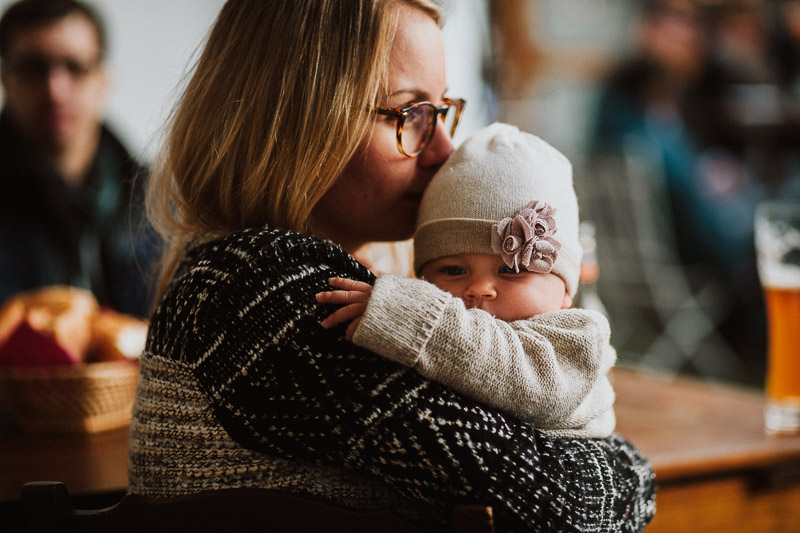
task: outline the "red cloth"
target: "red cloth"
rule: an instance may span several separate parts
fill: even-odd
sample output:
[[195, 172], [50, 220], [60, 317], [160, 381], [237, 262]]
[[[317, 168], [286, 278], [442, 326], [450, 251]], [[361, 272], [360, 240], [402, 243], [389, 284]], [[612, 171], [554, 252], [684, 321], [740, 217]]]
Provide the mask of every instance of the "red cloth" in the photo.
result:
[[52, 335], [35, 329], [29, 324], [27, 320], [23, 320], [0, 347], [0, 367], [11, 368], [64, 365], [75, 365], [80, 364], [80, 360], [76, 355], [72, 354], [58, 344]]

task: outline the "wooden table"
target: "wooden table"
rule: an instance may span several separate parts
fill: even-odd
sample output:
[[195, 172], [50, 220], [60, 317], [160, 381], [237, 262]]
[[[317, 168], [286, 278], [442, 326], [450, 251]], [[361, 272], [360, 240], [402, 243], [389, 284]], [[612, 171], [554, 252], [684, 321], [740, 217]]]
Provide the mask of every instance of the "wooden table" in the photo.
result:
[[[645, 533], [672, 532], [800, 532], [800, 437], [767, 437], [763, 430], [763, 398], [758, 392], [684, 379], [671, 380], [655, 374], [645, 374], [616, 368], [613, 378], [617, 396], [618, 432], [629, 438], [652, 461], [658, 480], [657, 515]], [[65, 482], [72, 494], [118, 494], [126, 488], [127, 430], [85, 436], [36, 436], [17, 434], [0, 438], [0, 503], [18, 500], [21, 483], [33, 480], [55, 480]]]
[[614, 375], [614, 385], [617, 395], [616, 411], [618, 422], [617, 431], [631, 440], [652, 461], [658, 482], [656, 517], [645, 533], [670, 532], [778, 532], [785, 533], [800, 532], [800, 436], [766, 436], [763, 427], [764, 400], [759, 392], [685, 379], [671, 380], [655, 374], [644, 374], [616, 368]]
[[88, 435], [35, 435], [19, 433], [0, 438], [0, 502], [19, 500], [21, 485], [29, 481], [63, 481], [71, 492], [77, 495], [90, 493], [123, 492], [127, 486], [127, 467], [128, 429], [123, 429]]

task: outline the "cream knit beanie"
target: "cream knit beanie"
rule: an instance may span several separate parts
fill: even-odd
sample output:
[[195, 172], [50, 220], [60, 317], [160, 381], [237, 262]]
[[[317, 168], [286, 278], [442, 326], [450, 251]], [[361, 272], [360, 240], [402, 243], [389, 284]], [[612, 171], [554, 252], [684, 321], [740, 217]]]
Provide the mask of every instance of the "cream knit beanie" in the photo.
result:
[[573, 186], [571, 164], [563, 154], [538, 137], [506, 124], [494, 123], [475, 133], [456, 150], [431, 181], [422, 199], [414, 242], [416, 273], [429, 261], [445, 256], [463, 253], [500, 254], [509, 267], [539, 272], [551, 272], [562, 278], [570, 295], [574, 296], [577, 291], [581, 254], [578, 232], [579, 218], [577, 201]]

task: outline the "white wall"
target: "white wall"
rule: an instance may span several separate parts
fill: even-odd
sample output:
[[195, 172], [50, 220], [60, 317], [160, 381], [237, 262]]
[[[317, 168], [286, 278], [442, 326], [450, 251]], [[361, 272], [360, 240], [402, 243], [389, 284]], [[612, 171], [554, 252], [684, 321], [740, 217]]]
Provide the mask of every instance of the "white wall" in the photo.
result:
[[[177, 89], [198, 47], [202, 43], [225, 0], [89, 0], [86, 2], [96, 8], [105, 22], [109, 43], [108, 63], [112, 81], [108, 104], [108, 120], [112, 127], [140, 157], [150, 161], [158, 150], [158, 134], [177, 96]], [[13, 0], [0, 0], [0, 10], [5, 10]]]
[[439, 0], [444, 16], [443, 38], [445, 47], [448, 88], [447, 96], [466, 98], [467, 104], [454, 139], [455, 144], [459, 144], [471, 133], [495, 119], [494, 96], [484, 79], [484, 72], [491, 55], [491, 45], [489, 3], [485, 0]]

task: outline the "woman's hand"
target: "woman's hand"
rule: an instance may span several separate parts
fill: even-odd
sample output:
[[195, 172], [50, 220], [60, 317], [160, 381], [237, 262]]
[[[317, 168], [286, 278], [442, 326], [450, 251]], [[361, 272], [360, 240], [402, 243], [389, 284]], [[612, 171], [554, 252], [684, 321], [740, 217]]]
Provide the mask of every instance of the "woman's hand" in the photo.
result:
[[344, 278], [329, 278], [329, 283], [335, 290], [316, 293], [316, 300], [321, 303], [343, 305], [320, 323], [325, 328], [331, 328], [345, 322], [351, 321], [345, 333], [346, 340], [352, 340], [353, 335], [358, 326], [365, 311], [373, 287], [367, 283]]

